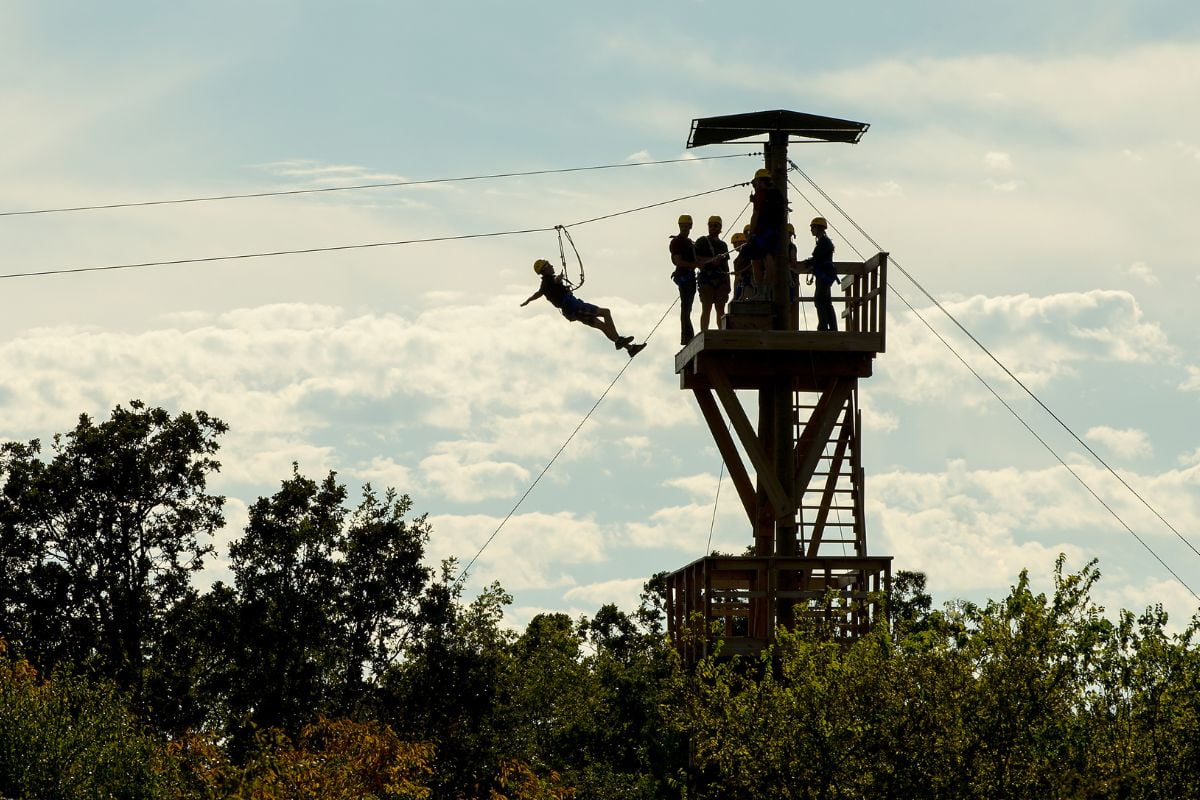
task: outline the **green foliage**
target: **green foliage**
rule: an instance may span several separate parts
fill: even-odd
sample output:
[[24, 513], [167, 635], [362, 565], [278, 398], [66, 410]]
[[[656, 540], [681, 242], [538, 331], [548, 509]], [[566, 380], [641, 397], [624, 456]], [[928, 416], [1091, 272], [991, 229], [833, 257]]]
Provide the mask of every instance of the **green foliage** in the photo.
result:
[[412, 502], [389, 489], [381, 499], [368, 485], [356, 510], [346, 509], [347, 492], [331, 472], [319, 485], [295, 471], [272, 498], [262, 498], [252, 507], [245, 533], [230, 549], [235, 588], [217, 587], [213, 593], [229, 595], [220, 609], [209, 606], [208, 613], [229, 618], [213, 648], [223, 646], [225, 700], [233, 720], [245, 719], [258, 728], [280, 728], [294, 737], [316, 713], [351, 714], [374, 703], [368, 677], [381, 672], [396, 657], [418, 623], [419, 598], [430, 572], [421, 563], [429, 531], [424, 517], [406, 521]]
[[201, 412], [172, 415], [134, 400], [128, 409], [118, 406], [108, 420], [97, 425], [85, 414], [71, 433], [54, 436], [50, 461], [42, 461], [40, 441], [0, 444], [0, 566], [0, 635], [43, 670], [62, 664], [91, 670], [110, 678], [144, 702], [147, 666], [163, 633], [163, 612], [188, 593], [189, 578], [212, 548], [206, 540], [222, 523], [223, 498], [204, 493], [208, 475], [218, 469], [216, 437], [227, 429], [223, 423]]
[[0, 797], [210, 800], [229, 797], [506, 798], [1130, 798], [1200, 797], [1200, 621], [1172, 634], [1161, 608], [1107, 615], [1091, 598], [1100, 574], [1093, 563], [1072, 574], [1056, 564], [1053, 593], [1036, 593], [1024, 572], [1005, 598], [978, 606], [964, 601], [934, 610], [922, 573], [897, 571], [889, 601], [891, 622], [850, 645], [834, 641], [818, 627], [779, 631], [773, 647], [756, 657], [713, 657], [685, 666], [663, 638], [663, 575], [652, 576], [634, 612], [604, 605], [591, 619], [539, 613], [519, 634], [504, 627], [504, 610], [513, 600], [497, 583], [466, 599], [452, 560], [435, 573], [423, 563], [430, 527], [406, 496], [365, 487], [355, 507], [333, 473], [316, 482], [294, 469], [275, 494], [253, 504], [247, 528], [230, 549], [234, 580], [200, 592], [188, 585], [220, 520], [221, 498], [205, 493], [223, 424], [200, 412], [175, 416], [135, 401], [99, 425], [84, 416], [72, 432], [55, 438], [48, 462], [38, 442], [0, 444], [0, 637], [8, 637], [14, 656], [0, 651]]
[[680, 703], [673, 720], [694, 742], [697, 797], [796, 798], [1157, 798], [1199, 796], [1200, 655], [1193, 643], [1196, 623], [1181, 635], [1167, 635], [1165, 614], [1150, 611], [1135, 623], [1127, 612], [1115, 625], [1089, 597], [1099, 574], [1092, 563], [1077, 573], [1065, 574], [1059, 559], [1053, 596], [1034, 593], [1024, 572], [1006, 599], [978, 607], [966, 603], [926, 615], [896, 642], [881, 628], [848, 647], [781, 629], [775, 647], [758, 659], [707, 659], [679, 680]]
[[111, 684], [94, 684], [80, 677], [58, 674], [45, 682], [27, 661], [10, 657], [0, 639], [0, 797], [45, 800], [98, 800], [103, 797], [136, 800], [164, 797], [177, 773], [156, 742], [142, 731]]

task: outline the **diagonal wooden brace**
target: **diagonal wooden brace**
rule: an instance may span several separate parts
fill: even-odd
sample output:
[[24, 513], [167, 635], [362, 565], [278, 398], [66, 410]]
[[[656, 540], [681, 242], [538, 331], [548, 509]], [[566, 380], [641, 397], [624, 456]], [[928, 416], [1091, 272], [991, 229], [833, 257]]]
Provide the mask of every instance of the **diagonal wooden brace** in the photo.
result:
[[795, 505], [782, 485], [754, 429], [727, 378], [716, 369], [706, 369], [703, 374], [714, 390], [742, 445], [756, 470], [758, 479], [765, 491], [777, 519], [787, 519], [795, 515]]
[[752, 526], [755, 522], [756, 510], [756, 491], [734, 442], [721, 416], [716, 402], [713, 397], [711, 389], [693, 385], [693, 392], [735, 487]]

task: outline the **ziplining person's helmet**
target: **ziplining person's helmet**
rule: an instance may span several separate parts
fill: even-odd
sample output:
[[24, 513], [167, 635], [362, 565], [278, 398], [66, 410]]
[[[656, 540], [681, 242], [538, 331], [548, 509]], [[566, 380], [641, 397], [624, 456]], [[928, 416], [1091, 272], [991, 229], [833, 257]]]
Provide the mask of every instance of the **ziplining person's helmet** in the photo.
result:
[[545, 259], [537, 259], [533, 265], [534, 273], [540, 275], [546, 268], [551, 267], [550, 262]]
[[810, 227], [818, 227], [825, 230], [828, 226], [826, 219], [823, 217], [814, 217], [810, 224]]
[[761, 168], [756, 171], [754, 176], [754, 180], [763, 179], [763, 178], [771, 180], [773, 176], [770, 170], [765, 168]]
[[687, 214], [681, 214], [678, 219], [678, 224], [683, 225], [683, 224], [692, 225], [693, 221], [691, 216]]

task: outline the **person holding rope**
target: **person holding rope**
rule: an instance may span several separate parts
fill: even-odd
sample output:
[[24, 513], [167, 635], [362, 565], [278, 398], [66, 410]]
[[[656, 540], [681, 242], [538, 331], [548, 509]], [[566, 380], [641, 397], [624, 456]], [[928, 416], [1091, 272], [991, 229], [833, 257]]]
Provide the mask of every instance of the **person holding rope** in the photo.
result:
[[603, 332], [618, 350], [625, 349], [631, 359], [645, 348], [646, 343], [634, 344], [633, 336], [620, 336], [614, 324], [610, 310], [587, 303], [574, 296], [569, 285], [561, 274], [556, 275], [553, 266], [546, 259], [537, 259], [533, 264], [534, 272], [541, 277], [541, 288], [519, 305], [523, 307], [539, 297], [544, 297], [554, 306], [559, 309], [563, 317], [572, 322], [580, 322]]
[[686, 346], [696, 334], [690, 317], [697, 290], [696, 272], [697, 268], [695, 247], [690, 237], [693, 222], [690, 215], [685, 214], [678, 217], [679, 233], [670, 239], [669, 250], [674, 268], [670, 276], [678, 288], [680, 298], [681, 345]]
[[812, 256], [799, 263], [810, 268], [811, 279], [815, 284], [813, 298], [818, 317], [818, 331], [837, 332], [837, 317], [833, 305], [831, 291], [832, 284], [838, 279], [833, 260], [834, 246], [826, 234], [827, 222], [824, 217], [815, 217], [810, 224], [810, 231], [816, 240]]
[[720, 238], [723, 223], [721, 217], [715, 215], [708, 218], [708, 234], [696, 240], [694, 248], [699, 270], [696, 278], [699, 297], [702, 305], [700, 323], [701, 332], [708, 330], [710, 315], [715, 307], [716, 315], [716, 326], [720, 328], [725, 315], [725, 307], [730, 291], [728, 246]]

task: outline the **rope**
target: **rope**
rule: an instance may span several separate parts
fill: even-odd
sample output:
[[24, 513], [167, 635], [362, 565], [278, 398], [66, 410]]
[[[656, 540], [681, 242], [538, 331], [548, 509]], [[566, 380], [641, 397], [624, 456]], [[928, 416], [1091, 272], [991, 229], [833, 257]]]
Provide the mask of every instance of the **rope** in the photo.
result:
[[746, 184], [740, 183], [610, 214], [574, 223], [570, 226], [542, 227], [483, 233], [334, 246], [230, 255], [113, 265], [0, 274], [0, 279], [18, 278], [117, 270], [246, 259], [385, 247], [434, 242], [452, 241], [546, 232], [564, 228], [584, 225], [631, 213], [723, 191]]
[[[998, 366], [1015, 383], [1031, 398], [1065, 431], [1114, 477], [1181, 541], [1196, 555], [1200, 558], [1200, 551], [1132, 486], [1111, 467], [1108, 463], [1050, 408], [951, 313], [918, 281], [893, 258], [889, 258], [889, 263], [893, 265], [964, 334]], [[878, 250], [883, 250], [873, 238], [802, 170], [793, 162], [789, 160], [789, 164], [798, 172], [862, 235]]]
[[[582, 287], [585, 281], [585, 276], [583, 263], [579, 252], [569, 232], [564, 226], [559, 225], [555, 226], [558, 233], [558, 242], [560, 254], [560, 260], [562, 265], [564, 280], [570, 290], [574, 290]], [[567, 261], [565, 255], [563, 244], [563, 239], [564, 235], [574, 251], [579, 267], [579, 281], [577, 285], [569, 281], [568, 274]]]
[[712, 515], [710, 521], [710, 528], [708, 533], [708, 537], [703, 555], [707, 557], [711, 552], [711, 541], [715, 525], [715, 520], [717, 513], [719, 502], [720, 493], [724, 475], [724, 459], [721, 458], [719, 476], [714, 501]]
[[0, 217], [31, 215], [193, 203], [293, 195], [311, 194], [383, 188], [390, 188], [456, 182], [567, 173], [573, 172], [691, 162], [761, 155], [761, 152], [717, 156], [681, 158], [643, 162], [621, 163], [592, 166], [488, 174], [461, 177], [351, 185], [331, 187], [208, 196], [177, 199], [131, 202], [0, 212]]
[[[539, 473], [492, 533], [462, 570], [451, 586], [460, 587], [467, 577], [470, 569], [484, 551], [498, 535], [518, 509], [585, 424], [633, 362], [632, 357], [624, 365], [552, 457]], [[648, 342], [678, 302], [677, 296], [668, 307], [643, 341]]]

